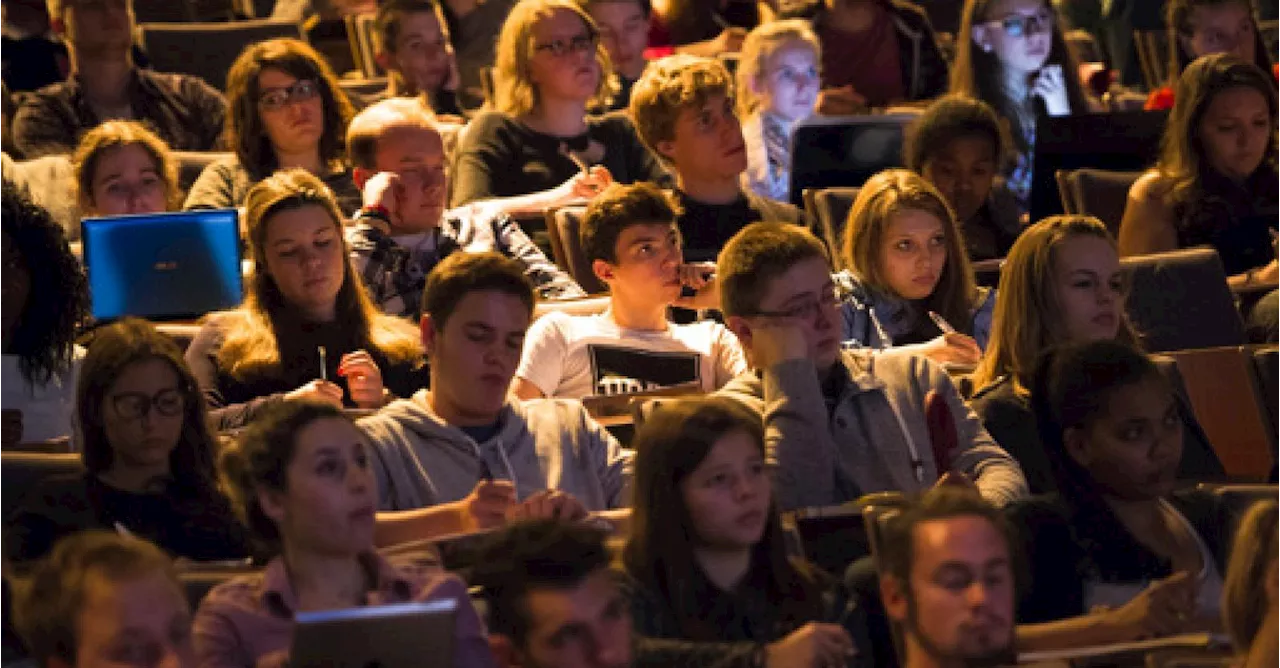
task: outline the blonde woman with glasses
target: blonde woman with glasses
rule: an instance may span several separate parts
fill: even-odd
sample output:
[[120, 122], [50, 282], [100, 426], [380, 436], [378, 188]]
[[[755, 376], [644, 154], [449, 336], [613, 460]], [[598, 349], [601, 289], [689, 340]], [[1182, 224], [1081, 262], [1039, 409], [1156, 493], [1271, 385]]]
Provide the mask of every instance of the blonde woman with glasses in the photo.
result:
[[668, 181], [664, 169], [638, 138], [630, 120], [622, 113], [588, 118], [587, 109], [605, 105], [614, 93], [610, 62], [594, 22], [587, 13], [571, 0], [530, 0], [519, 3], [510, 13], [500, 36], [493, 75], [494, 91], [491, 109], [474, 117], [459, 143], [451, 201], [452, 207], [497, 197], [510, 198], [504, 205], [509, 213], [535, 212], [577, 201], [590, 200], [612, 182]]

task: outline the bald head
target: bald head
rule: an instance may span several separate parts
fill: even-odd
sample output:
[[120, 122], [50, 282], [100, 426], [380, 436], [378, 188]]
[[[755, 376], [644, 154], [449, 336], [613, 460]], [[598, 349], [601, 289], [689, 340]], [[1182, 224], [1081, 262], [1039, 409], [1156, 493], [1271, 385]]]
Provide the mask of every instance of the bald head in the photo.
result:
[[[429, 144], [437, 144], [443, 152], [443, 143], [433, 113], [417, 98], [395, 97], [380, 101], [357, 114], [348, 126], [347, 139], [348, 154], [354, 168], [375, 172], [397, 170], [397, 165], [385, 160], [379, 161], [380, 143], [392, 135], [408, 135], [422, 138]], [[426, 135], [434, 135], [434, 140], [427, 139]]]

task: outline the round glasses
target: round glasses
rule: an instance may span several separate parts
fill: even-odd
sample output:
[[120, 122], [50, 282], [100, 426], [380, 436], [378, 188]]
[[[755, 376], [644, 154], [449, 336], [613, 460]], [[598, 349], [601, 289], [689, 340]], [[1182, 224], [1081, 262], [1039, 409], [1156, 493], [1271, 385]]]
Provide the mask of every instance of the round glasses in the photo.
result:
[[139, 419], [147, 416], [153, 408], [161, 416], [173, 417], [181, 414], [185, 406], [185, 397], [179, 389], [164, 389], [152, 396], [136, 392], [129, 392], [121, 393], [111, 397], [111, 404], [116, 414], [120, 417], [126, 419]]

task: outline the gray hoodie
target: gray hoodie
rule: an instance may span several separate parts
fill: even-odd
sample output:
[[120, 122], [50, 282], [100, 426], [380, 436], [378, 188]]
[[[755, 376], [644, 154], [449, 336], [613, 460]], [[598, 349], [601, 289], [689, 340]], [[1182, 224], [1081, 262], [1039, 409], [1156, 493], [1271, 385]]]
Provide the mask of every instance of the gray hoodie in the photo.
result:
[[834, 371], [846, 374], [833, 396], [827, 397], [814, 364], [808, 360], [788, 360], [757, 373], [743, 374], [718, 392], [739, 401], [763, 416], [769, 453], [777, 461], [776, 488], [780, 507], [786, 510], [840, 504], [877, 491], [921, 492], [940, 478], [925, 420], [924, 403], [928, 390], [938, 390], [946, 399], [956, 423], [959, 450], [950, 454], [954, 469], [974, 480], [983, 497], [1000, 506], [1027, 495], [1027, 484], [1018, 463], [994, 441], [961, 398], [943, 368], [922, 357], [893, 349], [877, 354], [867, 350], [844, 350]]
[[491, 478], [513, 481], [519, 499], [548, 488], [572, 494], [589, 512], [622, 507], [629, 501], [630, 459], [609, 432], [593, 420], [579, 402], [553, 399], [507, 403], [500, 415], [501, 427], [493, 437], [479, 444], [459, 429], [449, 425], [431, 411], [426, 402], [426, 390], [421, 390], [411, 399], [397, 401], [357, 423], [371, 441], [381, 510], [409, 510], [457, 501], [469, 495], [486, 470]]

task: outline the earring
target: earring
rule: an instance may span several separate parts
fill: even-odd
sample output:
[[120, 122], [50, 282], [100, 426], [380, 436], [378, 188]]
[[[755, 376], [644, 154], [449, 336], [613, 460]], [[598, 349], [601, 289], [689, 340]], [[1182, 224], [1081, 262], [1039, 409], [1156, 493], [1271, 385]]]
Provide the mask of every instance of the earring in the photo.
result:
[[990, 43], [984, 43], [981, 48], [985, 52], [989, 53], [992, 51], [992, 47]]

